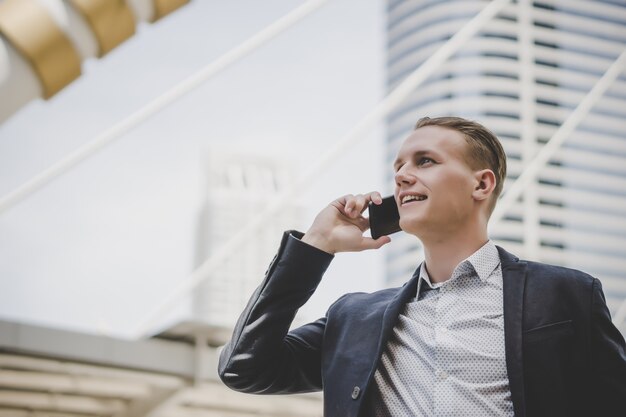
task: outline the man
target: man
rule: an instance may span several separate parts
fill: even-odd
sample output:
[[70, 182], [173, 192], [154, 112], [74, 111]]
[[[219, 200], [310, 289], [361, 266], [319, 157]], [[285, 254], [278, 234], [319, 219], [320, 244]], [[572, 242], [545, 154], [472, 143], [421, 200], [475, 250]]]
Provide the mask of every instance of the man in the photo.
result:
[[386, 235], [375, 240], [362, 235], [370, 225], [362, 215], [369, 202], [382, 203], [378, 192], [339, 198], [321, 211], [305, 234], [293, 231], [285, 233], [279, 251], [238, 322], [232, 338], [220, 355], [219, 376], [232, 389], [259, 394], [297, 393], [324, 389], [324, 416], [568, 416], [626, 416], [626, 359], [624, 338], [612, 324], [599, 280], [579, 271], [520, 260], [489, 240], [486, 227], [506, 175], [506, 156], [497, 138], [484, 126], [458, 117], [422, 118], [400, 148], [395, 165], [395, 195], [402, 230], [422, 240], [425, 259], [405, 286], [368, 293], [345, 294], [329, 308], [325, 317], [289, 332], [295, 312], [311, 297], [335, 253], [379, 248], [391, 240]]

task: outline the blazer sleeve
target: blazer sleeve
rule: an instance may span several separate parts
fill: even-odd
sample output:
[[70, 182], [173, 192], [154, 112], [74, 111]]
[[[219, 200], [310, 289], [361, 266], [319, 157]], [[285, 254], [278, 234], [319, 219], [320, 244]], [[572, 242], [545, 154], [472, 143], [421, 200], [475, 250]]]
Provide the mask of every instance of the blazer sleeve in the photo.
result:
[[231, 340], [225, 346], [220, 354], [218, 373], [222, 381], [233, 390], [258, 394], [279, 394], [317, 391], [322, 389], [321, 366], [321, 348], [326, 321], [325, 317], [289, 332], [289, 328], [298, 310], [312, 295], [334, 256], [300, 241], [303, 234], [294, 230], [284, 233], [279, 251], [266, 272], [265, 279], [255, 292], [237, 322]]
[[613, 324], [606, 303], [601, 284], [598, 279], [594, 279], [592, 290], [591, 310], [592, 314], [590, 334], [591, 370], [592, 379], [590, 385], [595, 392], [593, 397], [596, 411], [598, 416], [622, 416], [626, 414], [626, 351], [624, 338], [619, 331]]

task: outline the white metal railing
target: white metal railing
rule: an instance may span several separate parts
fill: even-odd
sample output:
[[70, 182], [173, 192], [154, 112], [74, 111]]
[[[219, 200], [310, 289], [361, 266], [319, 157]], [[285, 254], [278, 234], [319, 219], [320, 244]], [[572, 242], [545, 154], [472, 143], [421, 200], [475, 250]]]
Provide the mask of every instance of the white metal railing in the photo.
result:
[[121, 121], [109, 128], [89, 142], [7, 194], [0, 199], [0, 214], [37, 191], [52, 181], [99, 151], [162, 110], [193, 90], [221, 71], [238, 61], [287, 29], [294, 25], [330, 0], [309, 0], [226, 53], [202, 69], [151, 101]]

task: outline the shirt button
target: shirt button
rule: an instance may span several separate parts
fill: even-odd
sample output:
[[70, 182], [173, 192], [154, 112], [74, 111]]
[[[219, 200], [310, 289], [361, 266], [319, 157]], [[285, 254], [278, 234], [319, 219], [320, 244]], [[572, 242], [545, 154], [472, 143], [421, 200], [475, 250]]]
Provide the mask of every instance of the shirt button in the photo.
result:
[[359, 397], [360, 393], [360, 388], [357, 386], [355, 386], [353, 390], [351, 395], [352, 399], [356, 400]]
[[443, 370], [438, 370], [436, 373], [438, 378], [441, 380], [445, 380], [448, 376], [447, 372]]
[[443, 327], [439, 329], [442, 334], [447, 334], [448, 330], [447, 328]]

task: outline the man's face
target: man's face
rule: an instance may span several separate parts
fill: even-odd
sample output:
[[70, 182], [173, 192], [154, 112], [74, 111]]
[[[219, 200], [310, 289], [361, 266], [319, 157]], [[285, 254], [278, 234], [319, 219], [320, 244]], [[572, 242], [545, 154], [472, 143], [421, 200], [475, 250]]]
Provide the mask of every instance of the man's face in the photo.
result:
[[476, 183], [474, 172], [466, 162], [465, 154], [468, 146], [462, 133], [457, 131], [437, 126], [425, 126], [414, 131], [403, 143], [398, 153], [394, 167], [396, 184], [394, 193], [400, 216], [400, 226], [404, 231], [419, 236], [445, 236], [459, 230], [470, 221], [474, 221], [475, 202], [472, 196]]

